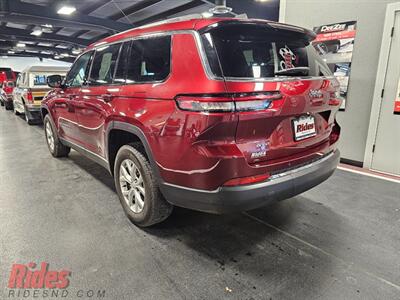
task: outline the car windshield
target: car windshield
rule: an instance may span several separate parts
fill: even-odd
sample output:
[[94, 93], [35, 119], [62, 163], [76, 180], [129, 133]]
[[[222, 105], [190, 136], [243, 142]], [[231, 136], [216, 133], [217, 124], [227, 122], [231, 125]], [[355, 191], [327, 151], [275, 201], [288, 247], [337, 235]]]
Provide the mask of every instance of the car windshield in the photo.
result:
[[230, 24], [232, 25], [217, 27], [202, 34], [203, 43], [211, 70], [216, 76], [220, 76], [236, 78], [253, 78], [251, 79], [285, 76], [326, 76], [331, 75], [329, 69], [323, 61], [318, 56], [305, 35], [297, 32], [292, 32], [285, 30], [272, 29], [265, 25], [245, 24]]

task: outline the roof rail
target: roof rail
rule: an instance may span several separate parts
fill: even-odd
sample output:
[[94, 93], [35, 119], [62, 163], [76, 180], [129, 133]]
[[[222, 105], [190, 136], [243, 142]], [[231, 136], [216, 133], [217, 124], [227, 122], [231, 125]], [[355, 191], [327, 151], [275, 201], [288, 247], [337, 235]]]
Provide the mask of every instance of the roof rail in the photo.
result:
[[171, 23], [185, 21], [195, 19], [202, 19], [207, 18], [202, 14], [190, 14], [188, 15], [182, 16], [168, 19], [160, 21], [154, 22], [137, 27], [134, 29], [139, 29], [156, 26]]
[[[205, 19], [209, 18], [213, 16], [210, 12], [205, 12], [203, 13], [191, 14], [177, 17], [164, 20], [151, 23], [143, 25], [139, 27], [134, 28], [136, 29], [141, 29], [160, 25], [178, 22], [191, 20], [194, 19]], [[230, 18], [247, 19], [247, 15], [245, 14], [240, 14], [242, 15], [237, 15], [236, 17], [232, 17]]]

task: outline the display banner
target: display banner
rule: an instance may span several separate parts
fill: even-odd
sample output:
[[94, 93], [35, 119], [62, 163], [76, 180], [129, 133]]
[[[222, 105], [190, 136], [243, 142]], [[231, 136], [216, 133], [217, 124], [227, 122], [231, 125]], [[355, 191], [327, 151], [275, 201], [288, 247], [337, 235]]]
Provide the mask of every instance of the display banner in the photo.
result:
[[395, 103], [394, 108], [394, 114], [400, 115], [400, 81], [399, 79], [398, 87], [396, 95]]
[[317, 35], [316, 39], [312, 43], [316, 50], [322, 57], [336, 77], [340, 83], [340, 93], [343, 100], [340, 110], [345, 110], [347, 98], [347, 94], [349, 87], [349, 81], [350, 75], [354, 41], [355, 41], [357, 21], [350, 21], [348, 22], [337, 23], [313, 27]]

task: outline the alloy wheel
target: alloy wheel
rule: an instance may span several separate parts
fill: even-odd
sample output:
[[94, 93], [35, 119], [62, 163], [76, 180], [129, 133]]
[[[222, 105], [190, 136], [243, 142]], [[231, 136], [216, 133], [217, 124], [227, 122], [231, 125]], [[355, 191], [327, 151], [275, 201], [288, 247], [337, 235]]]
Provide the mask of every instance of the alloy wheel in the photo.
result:
[[46, 136], [47, 142], [52, 153], [53, 151], [54, 153], [54, 137], [53, 132], [51, 127], [50, 122], [46, 122], [45, 128], [46, 134]]
[[141, 213], [144, 207], [145, 195], [145, 189], [142, 175], [138, 167], [133, 161], [129, 159], [125, 159], [121, 164], [119, 174], [120, 187], [125, 201], [127, 205], [134, 213]]

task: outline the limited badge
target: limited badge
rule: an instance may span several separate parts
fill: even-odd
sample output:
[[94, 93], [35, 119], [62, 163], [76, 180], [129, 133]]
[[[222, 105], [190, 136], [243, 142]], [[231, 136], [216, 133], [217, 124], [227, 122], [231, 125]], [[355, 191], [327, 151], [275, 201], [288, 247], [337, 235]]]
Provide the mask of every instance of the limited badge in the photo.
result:
[[260, 143], [256, 145], [256, 152], [253, 152], [251, 156], [252, 159], [264, 157], [266, 156], [267, 146], [267, 144], [265, 143]]

